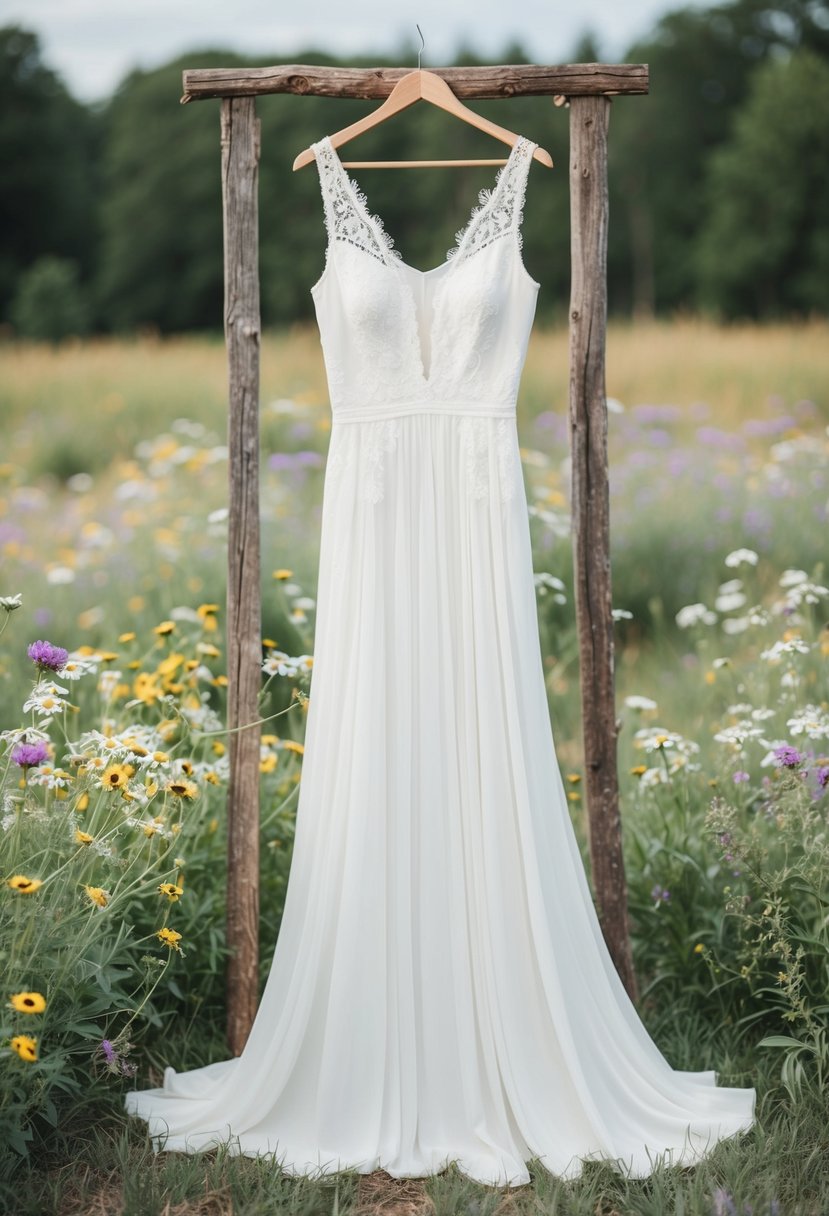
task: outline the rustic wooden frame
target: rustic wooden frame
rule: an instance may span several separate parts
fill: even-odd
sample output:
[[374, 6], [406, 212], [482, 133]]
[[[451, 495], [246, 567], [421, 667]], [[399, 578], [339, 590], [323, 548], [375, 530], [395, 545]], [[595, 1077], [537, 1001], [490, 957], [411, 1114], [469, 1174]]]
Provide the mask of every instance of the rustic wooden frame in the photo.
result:
[[[648, 65], [591, 63], [547, 66], [521, 64], [478, 67], [428, 68], [446, 81], [458, 97], [477, 99], [545, 95], [570, 106], [571, 287], [569, 322], [569, 406], [574, 583], [580, 659], [586, 800], [593, 884], [604, 937], [628, 993], [635, 999], [636, 985], [631, 956], [619, 806], [610, 558], [605, 358], [607, 307], [606, 266], [608, 212], [607, 147], [610, 98], [648, 93]], [[228, 713], [230, 772], [228, 795], [228, 1045], [237, 1056], [244, 1047], [258, 1003], [259, 749], [258, 693], [261, 686], [261, 601], [258, 470], [259, 464], [258, 422], [260, 327], [258, 264], [258, 175], [261, 127], [255, 112], [255, 97], [275, 93], [383, 100], [409, 68], [349, 68], [290, 64], [259, 68], [184, 70], [182, 103], [220, 97], [225, 292], [224, 319], [228, 356], [229, 514], [227, 608]]]

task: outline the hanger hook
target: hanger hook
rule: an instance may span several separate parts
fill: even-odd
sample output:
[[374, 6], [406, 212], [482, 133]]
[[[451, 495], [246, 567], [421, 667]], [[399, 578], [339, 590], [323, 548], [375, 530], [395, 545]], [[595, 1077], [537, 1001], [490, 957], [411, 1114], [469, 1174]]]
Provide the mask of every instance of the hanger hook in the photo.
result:
[[418, 52], [418, 70], [422, 69], [421, 68], [421, 57], [423, 49], [425, 45], [425, 41], [421, 30], [419, 24], [416, 23], [416, 27], [420, 36], [421, 40], [421, 46]]

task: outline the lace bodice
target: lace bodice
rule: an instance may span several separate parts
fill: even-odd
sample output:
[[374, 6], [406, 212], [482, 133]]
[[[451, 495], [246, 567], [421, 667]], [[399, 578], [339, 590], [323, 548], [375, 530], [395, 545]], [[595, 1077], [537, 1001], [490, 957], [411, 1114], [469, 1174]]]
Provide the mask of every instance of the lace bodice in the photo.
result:
[[513, 414], [540, 285], [528, 275], [521, 258], [523, 207], [527, 177], [536, 144], [521, 135], [498, 171], [493, 188], [481, 190], [466, 226], [459, 231], [442, 264], [424, 272], [406, 263], [377, 215], [371, 213], [365, 194], [347, 173], [328, 136], [311, 145], [317, 161], [328, 240], [324, 270], [312, 289], [335, 421], [388, 418], [417, 409], [507, 417]]

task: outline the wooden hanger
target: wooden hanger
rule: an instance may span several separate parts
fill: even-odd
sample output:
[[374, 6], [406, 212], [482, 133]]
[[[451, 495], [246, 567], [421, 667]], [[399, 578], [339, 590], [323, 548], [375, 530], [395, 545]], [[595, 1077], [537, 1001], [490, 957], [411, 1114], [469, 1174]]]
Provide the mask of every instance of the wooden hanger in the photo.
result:
[[[462, 103], [439, 75], [419, 67], [400, 79], [386, 100], [373, 112], [330, 136], [330, 142], [336, 148], [421, 100], [429, 102], [511, 146], [517, 142], [518, 135], [481, 116]], [[504, 159], [462, 159], [409, 161], [343, 161], [344, 168], [412, 168], [421, 167], [503, 165]], [[293, 161], [293, 171], [297, 170], [314, 161], [313, 149], [305, 148]], [[533, 150], [533, 157], [551, 169], [553, 162], [549, 152], [539, 146]]]

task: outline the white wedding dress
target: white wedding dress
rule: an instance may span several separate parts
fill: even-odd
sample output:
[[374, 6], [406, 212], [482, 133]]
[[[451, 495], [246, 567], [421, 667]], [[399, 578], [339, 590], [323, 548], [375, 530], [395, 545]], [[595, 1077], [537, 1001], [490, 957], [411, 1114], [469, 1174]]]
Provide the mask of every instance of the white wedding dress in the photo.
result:
[[328, 236], [325, 270], [312, 288], [331, 399], [332, 423], [323, 497], [314, 660], [292, 864], [281, 926], [258, 1013], [242, 1055], [183, 1073], [167, 1066], [162, 1087], [128, 1093], [125, 1108], [146, 1121], [156, 1149], [194, 1152], [226, 1141], [233, 1153], [270, 1154], [287, 1174], [320, 1176], [345, 1168], [404, 1177], [438, 1173], [452, 1161], [471, 1179], [510, 1187], [528, 1182], [531, 1158], [561, 1178], [578, 1177], [585, 1159], [604, 1159], [629, 1177], [646, 1177], [660, 1164], [691, 1164], [755, 1120], [755, 1089], [717, 1087], [717, 1072], [674, 1070], [649, 1036], [610, 959], [593, 905], [555, 754], [540, 648], [527, 507], [516, 428], [516, 399], [539, 287], [524, 268], [520, 250], [525, 185], [535, 143], [520, 137], [443, 264], [425, 272], [406, 264], [326, 137], [314, 144]]

